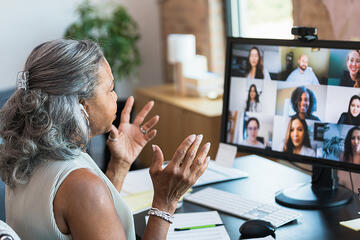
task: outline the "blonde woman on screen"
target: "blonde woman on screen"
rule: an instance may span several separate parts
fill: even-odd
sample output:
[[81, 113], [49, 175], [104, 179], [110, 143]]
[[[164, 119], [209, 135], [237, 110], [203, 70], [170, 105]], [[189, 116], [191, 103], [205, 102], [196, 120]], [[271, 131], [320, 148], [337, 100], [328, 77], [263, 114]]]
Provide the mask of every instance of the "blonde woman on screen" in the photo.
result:
[[358, 88], [360, 87], [360, 71], [359, 73], [360, 67], [360, 51], [358, 50], [350, 50], [347, 56], [346, 62], [347, 70], [345, 70], [341, 78], [340, 85], [341, 86], [353, 87]]

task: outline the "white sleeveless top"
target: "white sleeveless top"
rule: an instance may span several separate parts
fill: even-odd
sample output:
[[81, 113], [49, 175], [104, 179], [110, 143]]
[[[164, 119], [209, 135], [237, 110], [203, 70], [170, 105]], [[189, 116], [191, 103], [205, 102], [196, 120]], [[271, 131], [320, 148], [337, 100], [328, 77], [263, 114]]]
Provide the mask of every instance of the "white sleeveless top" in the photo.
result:
[[22, 185], [17, 185], [13, 190], [6, 185], [6, 196], [5, 200], [6, 210], [6, 221], [23, 240], [31, 239], [44, 240], [67, 240], [72, 239], [71, 235], [65, 235], [60, 232], [55, 221], [53, 210], [53, 200], [60, 185], [71, 172], [77, 169], [84, 168], [90, 169], [101, 178], [105, 182], [111, 193], [116, 210], [122, 222], [127, 239], [131, 240], [135, 239], [135, 232], [133, 218], [130, 210], [120, 196], [118, 191], [102, 171], [98, 167], [91, 157], [87, 153], [82, 153], [76, 159], [67, 161], [50, 161], [40, 166], [34, 171], [29, 183]]

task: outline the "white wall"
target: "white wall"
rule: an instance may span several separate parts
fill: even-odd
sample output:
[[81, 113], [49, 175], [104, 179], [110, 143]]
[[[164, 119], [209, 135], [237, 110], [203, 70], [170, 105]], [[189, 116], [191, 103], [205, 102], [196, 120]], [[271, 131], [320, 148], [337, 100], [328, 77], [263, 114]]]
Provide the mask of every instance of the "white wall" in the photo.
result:
[[[75, 9], [82, 0], [61, 0], [56, 1], [36, 0], [16, 0], [12, 1], [2, 1], [0, 11], [0, 71], [1, 75], [0, 80], [0, 90], [8, 89], [15, 86], [17, 72], [22, 70], [27, 57], [35, 46], [45, 41], [62, 37], [67, 26], [76, 20]], [[143, 63], [139, 70], [139, 79], [136, 83], [128, 84], [125, 92], [120, 91], [120, 96], [126, 96], [130, 95], [133, 87], [160, 84], [163, 82], [162, 70], [160, 24], [158, 0], [135, 1], [131, 0], [118, 0], [116, 2], [124, 5], [138, 24], [142, 38], [139, 42], [139, 48]], [[96, 2], [105, 2], [97, 0]]]

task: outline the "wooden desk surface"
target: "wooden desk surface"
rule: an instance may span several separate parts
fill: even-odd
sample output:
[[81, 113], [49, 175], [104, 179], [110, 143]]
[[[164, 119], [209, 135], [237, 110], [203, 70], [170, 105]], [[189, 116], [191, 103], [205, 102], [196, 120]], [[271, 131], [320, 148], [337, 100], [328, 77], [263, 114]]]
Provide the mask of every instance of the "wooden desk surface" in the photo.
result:
[[[237, 158], [235, 162], [235, 167], [250, 173], [248, 178], [219, 183], [201, 187], [194, 188], [194, 192], [209, 186], [238, 194], [247, 198], [266, 203], [278, 205], [275, 201], [275, 193], [284, 188], [291, 187], [295, 184], [307, 182], [311, 182], [311, 176], [296, 170], [267, 159], [255, 155], [251, 155]], [[294, 240], [296, 239], [307, 240], [360, 239], [360, 233], [339, 225], [339, 221], [351, 220], [360, 217], [357, 213], [360, 209], [360, 202], [354, 194], [353, 200], [349, 204], [342, 206], [319, 210], [302, 210], [292, 209], [301, 213], [303, 215], [297, 221], [281, 227], [276, 230], [276, 239]], [[226, 229], [231, 239], [238, 240], [240, 236], [239, 227], [245, 222], [243, 219], [219, 212]], [[194, 204], [185, 201], [182, 207], [176, 211], [177, 213], [184, 212], [193, 212], [210, 211], [211, 209]], [[137, 235], [142, 236], [145, 227], [145, 223], [144, 219], [145, 213], [141, 213], [134, 216]]]
[[173, 97], [177, 95], [176, 94], [174, 86], [175, 85], [169, 84], [164, 85], [146, 88], [139, 88], [135, 89], [135, 94], [141, 94], [147, 96], [156, 100], [165, 101], [163, 102], [169, 103], [192, 112], [200, 114], [209, 117], [216, 117], [221, 116], [222, 112], [222, 98], [214, 100], [209, 100], [208, 98], [202, 97], [203, 98], [197, 97], [181, 96]]

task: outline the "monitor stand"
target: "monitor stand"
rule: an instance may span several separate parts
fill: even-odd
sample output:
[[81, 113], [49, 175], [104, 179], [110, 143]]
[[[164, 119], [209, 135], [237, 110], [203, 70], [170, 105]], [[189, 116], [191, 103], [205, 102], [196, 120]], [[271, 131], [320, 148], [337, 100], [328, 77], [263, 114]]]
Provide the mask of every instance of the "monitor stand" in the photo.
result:
[[334, 169], [325, 167], [313, 166], [312, 177], [312, 183], [306, 183], [282, 190], [277, 192], [275, 198], [276, 202], [282, 205], [289, 207], [301, 209], [316, 209], [334, 207], [346, 204], [351, 201], [353, 195], [352, 191], [344, 187], [338, 185], [338, 180], [336, 172]]

